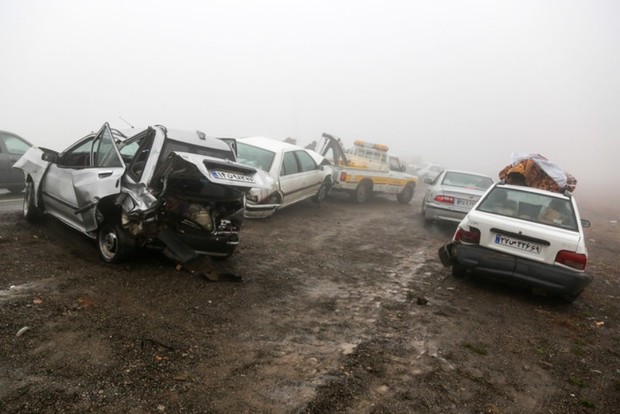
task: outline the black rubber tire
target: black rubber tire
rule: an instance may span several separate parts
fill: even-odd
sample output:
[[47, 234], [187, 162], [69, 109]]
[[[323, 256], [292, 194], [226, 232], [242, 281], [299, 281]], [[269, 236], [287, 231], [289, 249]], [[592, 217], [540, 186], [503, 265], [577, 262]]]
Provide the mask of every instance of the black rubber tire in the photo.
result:
[[104, 222], [99, 229], [97, 240], [100, 254], [103, 261], [107, 263], [119, 263], [130, 257], [135, 252], [135, 241], [119, 224], [115, 223]]
[[561, 296], [562, 300], [567, 303], [572, 303], [580, 296], [583, 291], [581, 291], [575, 294], [565, 294]]
[[319, 189], [316, 194], [312, 197], [312, 201], [318, 204], [322, 203], [324, 201], [328, 194], [331, 189], [331, 184], [332, 186], [331, 180], [328, 176], [322, 183]]
[[32, 181], [29, 181], [26, 185], [24, 194], [23, 209], [23, 216], [27, 221], [31, 222], [35, 222], [39, 220], [42, 215], [40, 210], [35, 204], [35, 198], [34, 185]]
[[408, 183], [405, 187], [402, 192], [397, 195], [397, 201], [401, 204], [409, 204], [411, 201], [414, 195], [415, 185], [412, 183]]
[[457, 263], [453, 263], [452, 265], [451, 272], [453, 277], [458, 278], [463, 278], [466, 276], [467, 272], [467, 268], [466, 268], [461, 265]]
[[370, 198], [371, 190], [370, 184], [368, 182], [362, 181], [351, 194], [351, 199], [358, 204], [362, 204], [366, 202]]

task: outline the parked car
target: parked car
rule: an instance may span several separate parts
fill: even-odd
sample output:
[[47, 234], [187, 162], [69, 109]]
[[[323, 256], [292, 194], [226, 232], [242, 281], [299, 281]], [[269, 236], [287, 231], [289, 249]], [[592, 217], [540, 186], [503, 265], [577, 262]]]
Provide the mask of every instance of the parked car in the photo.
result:
[[24, 188], [24, 177], [23, 172], [17, 169], [13, 168], [14, 163], [33, 145], [29, 141], [11, 132], [0, 130], [0, 187], [8, 190], [13, 193], [20, 193]]
[[310, 198], [317, 203], [321, 203], [331, 189], [333, 169], [325, 158], [316, 152], [286, 142], [264, 137], [248, 137], [238, 139], [238, 154], [240, 162], [267, 172], [271, 178], [269, 187], [252, 189], [246, 197], [246, 203], [245, 216], [251, 218], [263, 218], [272, 216], [279, 209]]
[[428, 179], [434, 180], [438, 175], [440, 173], [445, 169], [437, 164], [429, 163], [425, 163], [425, 165], [418, 169], [415, 173], [420, 180], [425, 181]]
[[30, 221], [35, 221], [41, 213], [53, 216], [73, 228], [97, 240], [101, 258], [107, 262], [118, 262], [128, 257], [136, 247], [152, 247], [160, 249], [169, 257], [182, 263], [187, 263], [201, 254], [222, 257], [229, 257], [238, 245], [240, 227], [243, 217], [244, 195], [250, 188], [264, 185], [256, 169], [236, 162], [233, 143], [206, 136], [201, 132], [167, 130], [163, 125], [150, 127], [129, 138], [111, 129], [107, 123], [96, 133], [88, 134], [60, 154], [51, 150], [30, 148], [16, 164], [26, 174], [26, 188], [23, 206], [23, 216]]
[[439, 221], [460, 222], [484, 193], [493, 183], [493, 179], [488, 176], [480, 174], [462, 171], [452, 170], [444, 170], [434, 179], [427, 178], [425, 182], [429, 185], [422, 201], [422, 213], [426, 221], [430, 221], [435, 220]]
[[504, 282], [514, 283], [555, 293], [571, 303], [579, 296], [592, 279], [585, 271], [588, 255], [584, 239], [583, 227], [589, 227], [589, 221], [580, 218], [575, 198], [569, 193], [557, 193], [536, 188], [498, 183], [491, 187], [476, 206], [461, 221], [450, 243], [440, 249], [439, 254], [443, 264], [452, 267], [452, 275], [462, 277], [470, 272]]

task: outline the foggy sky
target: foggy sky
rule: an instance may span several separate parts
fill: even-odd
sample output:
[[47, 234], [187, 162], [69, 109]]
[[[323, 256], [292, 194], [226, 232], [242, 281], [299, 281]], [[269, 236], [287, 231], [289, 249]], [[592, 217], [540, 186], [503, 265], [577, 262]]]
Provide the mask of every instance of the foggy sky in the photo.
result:
[[349, 145], [356, 139], [386, 143], [402, 157], [418, 157], [452, 168], [467, 169], [494, 175], [510, 161], [511, 152], [534, 152], [552, 159], [579, 179], [577, 190], [617, 178], [618, 134], [620, 127], [620, 2], [590, 0], [446, 1], [436, 0], [404, 1], [285, 1], [264, 0], [176, 1], [0, 0], [0, 94], [0, 128], [18, 133], [38, 145], [60, 150], [107, 121], [115, 128], [127, 127], [120, 117], [139, 127], [160, 123], [171, 128], [199, 129], [210, 135], [235, 137], [259, 134], [279, 139], [294, 137], [303, 145], [319, 138], [323, 131], [340, 137]]

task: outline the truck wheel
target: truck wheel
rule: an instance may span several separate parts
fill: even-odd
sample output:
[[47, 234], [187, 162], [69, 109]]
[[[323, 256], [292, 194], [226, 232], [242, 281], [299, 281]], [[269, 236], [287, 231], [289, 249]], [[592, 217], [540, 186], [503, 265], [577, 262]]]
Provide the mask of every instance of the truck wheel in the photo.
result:
[[371, 189], [369, 183], [365, 182], [360, 182], [354, 191], [351, 195], [352, 200], [357, 203], [361, 204], [367, 201], [371, 193]]
[[408, 183], [405, 187], [402, 192], [397, 195], [397, 201], [402, 204], [409, 204], [413, 197], [414, 193], [414, 186], [412, 183]]
[[315, 203], [319, 204], [324, 201], [331, 188], [331, 180], [328, 176], [323, 182], [320, 187], [316, 195], [312, 197], [312, 199]]
[[118, 263], [126, 259], [132, 254], [135, 249], [135, 242], [125, 231], [119, 224], [114, 223], [104, 222], [100, 228], [98, 234], [98, 245], [101, 257], [104, 262], [111, 263]]
[[29, 181], [26, 185], [24, 196], [23, 207], [23, 216], [27, 221], [31, 222], [35, 222], [41, 218], [41, 213], [35, 204], [35, 200], [34, 185], [32, 181]]

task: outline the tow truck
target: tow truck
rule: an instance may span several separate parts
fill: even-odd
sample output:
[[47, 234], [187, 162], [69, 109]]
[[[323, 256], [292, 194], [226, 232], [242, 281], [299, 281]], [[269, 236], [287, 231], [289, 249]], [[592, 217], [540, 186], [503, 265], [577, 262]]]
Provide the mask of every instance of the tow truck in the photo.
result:
[[406, 166], [400, 163], [399, 158], [390, 152], [387, 145], [355, 140], [351, 149], [345, 150], [341, 139], [323, 132], [321, 139], [317, 145], [318, 152], [331, 162], [334, 167], [334, 175], [332, 179], [332, 190], [345, 192], [349, 193], [351, 200], [360, 204], [366, 202], [374, 193], [395, 194], [398, 202], [402, 204], [408, 204], [412, 200], [418, 180], [416, 176], [405, 173]]

